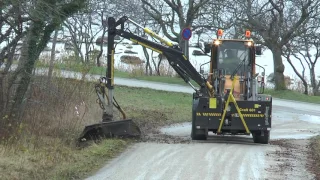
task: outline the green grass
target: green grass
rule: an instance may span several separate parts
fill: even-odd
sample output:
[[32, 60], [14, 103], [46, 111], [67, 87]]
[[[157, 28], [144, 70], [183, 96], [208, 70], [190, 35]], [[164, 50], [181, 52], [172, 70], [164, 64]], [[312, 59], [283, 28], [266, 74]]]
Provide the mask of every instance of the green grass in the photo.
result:
[[311, 96], [300, 93], [296, 91], [289, 90], [285, 90], [277, 91], [271, 89], [267, 89], [266, 91], [265, 89], [265, 94], [269, 94], [276, 98], [278, 98], [282, 99], [298, 101], [312, 103], [320, 104], [320, 96]]
[[166, 118], [166, 123], [187, 121], [191, 121], [191, 115], [192, 95], [183, 93], [171, 92], [151, 90], [146, 88], [135, 88], [120, 86], [115, 87], [115, 96], [119, 104], [123, 106], [124, 110], [128, 109], [128, 116], [136, 116], [140, 117], [144, 114], [139, 113], [142, 111], [145, 114], [156, 118], [155, 121], [161, 121]]

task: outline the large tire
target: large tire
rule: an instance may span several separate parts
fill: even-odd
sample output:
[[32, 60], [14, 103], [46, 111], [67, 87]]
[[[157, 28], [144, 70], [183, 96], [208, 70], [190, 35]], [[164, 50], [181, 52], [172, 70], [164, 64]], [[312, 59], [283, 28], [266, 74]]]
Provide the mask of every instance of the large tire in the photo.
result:
[[264, 135], [263, 137], [260, 131], [257, 132], [253, 132], [252, 134], [254, 143], [267, 144], [269, 143], [270, 137], [270, 131], [264, 131]]
[[203, 131], [203, 135], [202, 133], [200, 134], [196, 134], [196, 129], [194, 121], [192, 121], [192, 125], [191, 136], [192, 140], [207, 140], [207, 137], [204, 130]]
[[[196, 111], [195, 113], [198, 104], [198, 100], [193, 99], [192, 108], [192, 123], [191, 136], [192, 140], [207, 140], [207, 135], [205, 134], [206, 132], [204, 129], [203, 132], [199, 133], [196, 128], [195, 123], [196, 115]], [[197, 131], [198, 133], [196, 133]]]

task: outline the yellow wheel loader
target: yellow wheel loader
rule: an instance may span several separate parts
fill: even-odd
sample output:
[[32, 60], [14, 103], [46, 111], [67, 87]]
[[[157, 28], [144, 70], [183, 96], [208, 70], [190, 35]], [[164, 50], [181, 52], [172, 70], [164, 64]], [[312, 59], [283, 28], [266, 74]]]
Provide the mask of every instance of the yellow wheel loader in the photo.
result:
[[[272, 96], [264, 94], [264, 71], [262, 74], [262, 80], [257, 79], [255, 56], [261, 54], [261, 46], [255, 46], [254, 42], [250, 39], [250, 30], [245, 32], [246, 38], [242, 39], [221, 39], [223, 31], [219, 29], [217, 34], [217, 38], [210, 43], [205, 45], [204, 52], [210, 54], [211, 60], [205, 64], [210, 64], [208, 73], [204, 74], [202, 66], [198, 72], [184, 54], [179, 46], [171, 42], [166, 40], [147, 28], [143, 27], [125, 16], [116, 21], [113, 17], [108, 17], [108, 53], [107, 72], [106, 77], [102, 77], [96, 86], [96, 90], [100, 104], [103, 110], [103, 121], [86, 127], [78, 140], [85, 141], [90, 139], [110, 137], [139, 137], [141, 133], [139, 128], [131, 119], [127, 119], [124, 112], [116, 101], [113, 94], [114, 86], [114, 56], [115, 50], [114, 41], [116, 36], [119, 36], [150, 49], [166, 57], [173, 69], [179, 74], [182, 79], [194, 89], [193, 98], [193, 103], [190, 109], [192, 112], [192, 119], [191, 138], [194, 140], [205, 140], [208, 136], [208, 131], [217, 134], [252, 135], [255, 143], [261, 143], [266, 144], [269, 142], [271, 123]], [[161, 42], [155, 42], [134, 34], [124, 29], [124, 24], [128, 21], [142, 29], [146, 33]], [[114, 121], [113, 117], [112, 106], [114, 106], [123, 114], [123, 119]], [[190, 81], [191, 78], [198, 85], [193, 85]]]

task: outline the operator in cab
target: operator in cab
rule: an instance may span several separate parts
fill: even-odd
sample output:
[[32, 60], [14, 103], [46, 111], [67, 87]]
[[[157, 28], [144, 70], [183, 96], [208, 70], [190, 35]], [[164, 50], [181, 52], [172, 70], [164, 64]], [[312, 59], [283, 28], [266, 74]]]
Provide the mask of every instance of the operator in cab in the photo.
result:
[[225, 50], [225, 57], [221, 59], [222, 61], [220, 63], [218, 68], [220, 69], [224, 69], [225, 73], [228, 74], [232, 74], [237, 67], [241, 61], [240, 59], [232, 49], [229, 49]]

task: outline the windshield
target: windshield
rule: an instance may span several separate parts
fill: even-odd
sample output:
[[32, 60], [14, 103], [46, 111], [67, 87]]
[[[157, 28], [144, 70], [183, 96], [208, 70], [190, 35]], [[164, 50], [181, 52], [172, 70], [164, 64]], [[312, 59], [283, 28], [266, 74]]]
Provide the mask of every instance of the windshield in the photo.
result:
[[232, 74], [233, 72], [237, 67], [241, 61], [245, 60], [244, 66], [248, 65], [249, 63], [249, 49], [245, 46], [244, 42], [238, 41], [240, 42], [227, 41], [223, 41], [223, 42], [218, 48], [219, 59], [218, 60], [218, 67], [219, 69], [223, 68], [226, 72], [228, 74]]

